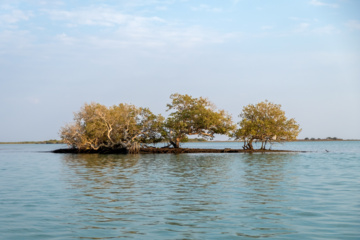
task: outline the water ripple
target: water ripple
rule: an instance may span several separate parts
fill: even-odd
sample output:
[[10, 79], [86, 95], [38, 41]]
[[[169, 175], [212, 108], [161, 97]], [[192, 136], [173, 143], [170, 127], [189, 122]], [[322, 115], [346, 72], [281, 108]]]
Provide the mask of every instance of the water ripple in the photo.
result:
[[327, 153], [318, 152], [293, 154], [235, 154], [129, 155], [63, 155], [36, 153], [21, 147], [17, 153], [16, 146], [10, 151], [0, 151], [0, 168], [2, 172], [0, 176], [0, 239], [251, 239], [258, 238], [281, 239], [357, 239], [360, 234], [360, 175], [360, 153], [355, 151]]

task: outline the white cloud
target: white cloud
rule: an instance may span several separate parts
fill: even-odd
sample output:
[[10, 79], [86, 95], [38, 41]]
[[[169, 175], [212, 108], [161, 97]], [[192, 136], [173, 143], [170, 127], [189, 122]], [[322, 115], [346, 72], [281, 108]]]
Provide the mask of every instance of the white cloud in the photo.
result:
[[215, 32], [207, 31], [198, 27], [178, 28], [173, 28], [172, 26], [156, 27], [132, 27], [120, 28], [119, 31], [112, 36], [106, 38], [95, 36], [91, 36], [78, 42], [86, 42], [99, 48], [107, 48], [114, 49], [134, 46], [144, 48], [156, 48], [165, 46], [170, 47], [191, 48], [195, 46], [207, 44], [220, 44], [235, 36], [232, 34], [222, 34]]
[[311, 34], [324, 35], [335, 34], [339, 33], [339, 30], [335, 27], [332, 25], [328, 25], [317, 27], [316, 28], [314, 23], [311, 24], [307, 22], [303, 22], [299, 24], [298, 25], [295, 29], [294, 32], [298, 34]]
[[274, 28], [274, 27], [269, 25], [265, 25], [260, 28], [263, 30], [270, 30]]
[[355, 20], [352, 20], [348, 21], [346, 25], [350, 28], [354, 30], [360, 30], [360, 21]]
[[[11, 26], [18, 23], [22, 21], [26, 21], [30, 19], [31, 16], [32, 18], [32, 13], [30, 12], [25, 12], [18, 9], [7, 7], [4, 9], [4, 7], [1, 9], [0, 9], [0, 25]], [[6, 12], [5, 14], [1, 13], [2, 12], [1, 10], [5, 10]]]
[[199, 11], [214, 12], [221, 12], [222, 10], [221, 8], [217, 8], [211, 7], [210, 6], [205, 4], [201, 4], [200, 6], [195, 7], [191, 7], [191, 10], [194, 11]]
[[75, 38], [71, 37], [70, 38], [67, 34], [64, 33], [57, 35], [55, 38], [66, 45], [72, 45], [76, 43], [78, 41]]
[[52, 10], [46, 11], [50, 16], [51, 19], [56, 20], [68, 27], [80, 27], [87, 25], [97, 27], [113, 27], [112, 31], [105, 35], [98, 36], [95, 31], [92, 35], [80, 36], [78, 40], [63, 33], [57, 35], [56, 39], [66, 44], [75, 44], [81, 42], [87, 42], [88, 44], [106, 48], [115, 48], [127, 46], [156, 47], [167, 45], [185, 47], [191, 47], [200, 44], [213, 43], [221, 43], [234, 36], [228, 33], [220, 33], [216, 31], [207, 30], [201, 27], [195, 26], [183, 26], [172, 22], [168, 22], [158, 17], [145, 17], [134, 15], [126, 14], [104, 7], [102, 8], [90, 8], [72, 11], [54, 11]]
[[31, 48], [31, 42], [33, 38], [27, 31], [13, 30], [7, 30], [0, 32], [0, 55], [5, 53], [18, 54], [23, 54], [24, 50], [24, 49], [28, 49]]
[[159, 6], [155, 8], [156, 10], [160, 11], [164, 11], [168, 10], [168, 7], [166, 6]]
[[328, 7], [337, 8], [338, 6], [337, 4], [329, 3], [322, 2], [317, 0], [311, 0], [310, 3], [311, 5], [318, 6], [324, 6]]
[[329, 25], [322, 27], [313, 29], [312, 32], [320, 35], [326, 35], [339, 33], [339, 32], [335, 27], [331, 25]]
[[163, 20], [157, 17], [142, 17], [131, 15], [123, 14], [115, 11], [109, 8], [89, 8], [91, 9], [86, 9], [74, 11], [67, 11], [51, 10], [47, 11], [47, 12], [53, 20], [67, 21], [73, 26], [81, 25], [104, 26], [109, 26], [124, 25], [136, 23], [157, 22], [162, 22]]
[[[175, 3], [177, 1], [173, 0], [133, 0], [129, 1], [125, 1], [123, 4], [124, 7], [131, 8], [144, 7], [148, 7], [160, 5], [170, 5]], [[180, 2], [184, 2], [188, 0], [183, 0]]]
[[295, 32], [299, 33], [304, 32], [308, 30], [310, 25], [309, 23], [303, 22], [304, 23], [300, 23], [295, 30]]
[[47, 5], [61, 6], [65, 5], [65, 3], [61, 1], [57, 1], [53, 0], [49, 1], [45, 0], [44, 1], [40, 1], [39, 3], [40, 5], [49, 6]]
[[291, 20], [297, 22], [311, 22], [315, 23], [320, 21], [316, 18], [311, 19], [307, 18], [291, 17], [288, 18]]

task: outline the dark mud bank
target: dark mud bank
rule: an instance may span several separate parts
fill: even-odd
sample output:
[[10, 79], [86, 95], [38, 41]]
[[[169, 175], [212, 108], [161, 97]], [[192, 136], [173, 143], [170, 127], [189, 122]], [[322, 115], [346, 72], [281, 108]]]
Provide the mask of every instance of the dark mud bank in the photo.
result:
[[[233, 149], [229, 148], [221, 149], [210, 149], [188, 148], [155, 148], [150, 147], [146, 148], [140, 148], [140, 154], [170, 154], [193, 153], [288, 153], [303, 152], [301, 151], [277, 150], [253, 150]], [[90, 150], [83, 150], [67, 148], [68, 149], [58, 149], [51, 152], [56, 153], [62, 153], [83, 154], [127, 154], [128, 152], [124, 149], [112, 149]]]

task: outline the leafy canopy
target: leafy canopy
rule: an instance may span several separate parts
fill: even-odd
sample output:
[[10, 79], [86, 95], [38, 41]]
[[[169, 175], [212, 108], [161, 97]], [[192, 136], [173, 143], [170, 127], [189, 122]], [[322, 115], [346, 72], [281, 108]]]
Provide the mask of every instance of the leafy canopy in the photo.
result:
[[188, 135], [199, 135], [199, 137], [208, 138], [212, 139], [215, 134], [229, 134], [231, 130], [234, 130], [235, 128], [230, 115], [223, 110], [217, 110], [215, 106], [206, 98], [194, 98], [188, 94], [183, 95], [176, 93], [170, 96], [172, 102], [167, 105], [167, 111], [172, 111], [169, 115], [165, 122], [166, 133], [166, 137], [174, 147], [179, 147], [179, 143], [186, 140]]
[[241, 114], [239, 115], [242, 119], [239, 123], [240, 128], [235, 132], [236, 139], [244, 140], [244, 148], [253, 149], [252, 143], [254, 140], [259, 141], [262, 143], [261, 149], [265, 149], [266, 143], [270, 142], [276, 142], [287, 141], [296, 139], [301, 130], [295, 120], [296, 119], [287, 119], [283, 110], [281, 110], [281, 105], [272, 103], [267, 101], [258, 103], [255, 105], [251, 104], [244, 107]]
[[163, 119], [161, 115], [157, 116], [152, 113], [148, 108], [140, 108], [133, 105], [123, 103], [109, 107], [96, 103], [84, 104], [80, 111], [74, 114], [74, 123], [64, 126], [60, 131], [60, 135], [63, 141], [74, 148], [81, 149], [92, 149], [97, 150], [101, 148], [122, 148], [131, 151], [137, 151], [139, 147], [137, 143], [144, 142], [155, 142], [162, 139], [159, 133]]

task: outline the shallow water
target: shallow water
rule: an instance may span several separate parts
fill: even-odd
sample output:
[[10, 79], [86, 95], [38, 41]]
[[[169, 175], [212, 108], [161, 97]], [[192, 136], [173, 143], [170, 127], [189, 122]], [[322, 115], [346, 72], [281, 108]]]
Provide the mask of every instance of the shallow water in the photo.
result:
[[[194, 154], [104, 155], [92, 155], [54, 154], [46, 151], [62, 147], [58, 145], [0, 145], [0, 239], [204, 239], [360, 239], [360, 142], [296, 142], [276, 146], [272, 149], [285, 149], [310, 151], [306, 153], [243, 154], [239, 153], [211, 154]], [[187, 143], [184, 147], [242, 148], [238, 143]]]

